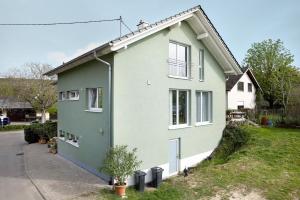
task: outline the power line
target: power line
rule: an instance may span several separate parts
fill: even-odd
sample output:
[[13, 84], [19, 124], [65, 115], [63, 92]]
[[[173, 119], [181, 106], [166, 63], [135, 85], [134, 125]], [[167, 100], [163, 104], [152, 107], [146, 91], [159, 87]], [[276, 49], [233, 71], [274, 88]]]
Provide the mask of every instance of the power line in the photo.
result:
[[98, 20], [80, 21], [65, 22], [61, 22], [43, 23], [0, 23], [0, 26], [47, 26], [62, 25], [66, 25], [83, 24], [94, 23], [109, 22], [114, 21], [118, 21], [122, 20], [119, 18], [115, 18], [117, 19], [110, 19]]

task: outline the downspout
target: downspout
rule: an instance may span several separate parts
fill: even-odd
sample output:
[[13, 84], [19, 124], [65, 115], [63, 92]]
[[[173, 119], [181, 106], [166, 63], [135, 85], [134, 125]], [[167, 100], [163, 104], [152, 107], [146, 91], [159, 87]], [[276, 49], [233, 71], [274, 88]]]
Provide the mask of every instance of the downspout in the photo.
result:
[[111, 121], [111, 110], [112, 105], [111, 101], [112, 93], [112, 86], [111, 88], [112, 82], [112, 69], [111, 64], [103, 60], [98, 57], [97, 56], [96, 51], [94, 51], [93, 54], [96, 60], [104, 64], [108, 67], [109, 72], [108, 73], [108, 104], [108, 114], [109, 124], [108, 131], [110, 135], [109, 136], [109, 141], [110, 147], [113, 147], [113, 136], [111, 132], [111, 128], [112, 124]]

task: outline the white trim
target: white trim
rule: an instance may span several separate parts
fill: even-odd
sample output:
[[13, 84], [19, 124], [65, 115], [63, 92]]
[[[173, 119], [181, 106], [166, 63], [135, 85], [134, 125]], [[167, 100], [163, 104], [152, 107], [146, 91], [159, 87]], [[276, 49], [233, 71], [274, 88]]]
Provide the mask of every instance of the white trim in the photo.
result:
[[213, 123], [208, 121], [206, 122], [197, 122], [196, 121], [195, 126], [199, 127], [197, 126], [201, 126], [212, 125]]
[[65, 141], [65, 137], [58, 137], [59, 140]]
[[74, 146], [78, 148], [79, 148], [79, 145], [77, 141], [76, 143], [71, 140], [66, 140], [65, 142]]
[[169, 78], [181, 79], [186, 80], [192, 80], [190, 78], [186, 77], [176, 76], [172, 75], [168, 75]]
[[179, 125], [170, 125], [168, 129], [170, 130], [181, 129], [185, 128], [189, 128], [193, 127], [187, 124], [181, 124]]
[[209, 35], [206, 31], [205, 33], [198, 34], [197, 37], [198, 40], [205, 39], [203, 38], [209, 37]]
[[90, 112], [99, 113], [103, 112], [103, 109], [101, 108], [96, 108], [92, 109], [85, 110], [86, 112]]
[[180, 171], [182, 171], [187, 167], [191, 167], [195, 166], [205, 159], [209, 156], [210, 156], [213, 151], [214, 150], [212, 150], [198, 154], [188, 157], [181, 159], [180, 160]]

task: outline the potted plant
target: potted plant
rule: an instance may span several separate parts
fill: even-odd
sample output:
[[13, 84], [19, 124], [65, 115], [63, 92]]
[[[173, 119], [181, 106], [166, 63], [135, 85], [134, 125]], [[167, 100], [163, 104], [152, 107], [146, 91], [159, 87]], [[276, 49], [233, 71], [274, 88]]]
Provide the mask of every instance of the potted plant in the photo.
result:
[[100, 171], [106, 173], [111, 176], [114, 177], [115, 181], [114, 189], [116, 194], [120, 196], [125, 196], [126, 186], [126, 181], [127, 177], [133, 175], [134, 171], [140, 166], [141, 162], [137, 160], [137, 156], [136, 155], [137, 149], [135, 148], [131, 151], [128, 150], [126, 145], [118, 145], [116, 146], [111, 148], [107, 153], [105, 158], [103, 162], [103, 167], [100, 168]]

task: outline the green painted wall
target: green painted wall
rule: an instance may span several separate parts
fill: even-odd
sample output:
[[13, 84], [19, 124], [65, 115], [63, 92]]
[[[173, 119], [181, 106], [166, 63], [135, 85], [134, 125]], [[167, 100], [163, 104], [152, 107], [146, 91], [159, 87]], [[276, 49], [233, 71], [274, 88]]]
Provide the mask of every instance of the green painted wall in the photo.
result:
[[[60, 140], [58, 144], [58, 149], [59, 153], [76, 162], [97, 170], [101, 164], [106, 152], [109, 147], [108, 120], [108, 75], [108, 68], [101, 63], [94, 60], [58, 75], [58, 91], [79, 90], [80, 94], [79, 101], [58, 101], [58, 130], [61, 130], [80, 136], [79, 148], [72, 146], [72, 145]], [[103, 103], [103, 112], [99, 113], [85, 111], [87, 110], [87, 101], [86, 88], [91, 88], [93, 87], [103, 87], [104, 96]], [[112, 63], [112, 55], [103, 58]], [[103, 132], [100, 131], [102, 128]]]
[[[192, 30], [187, 23], [183, 22], [181, 26], [170, 30], [168, 29], [163, 30], [129, 46], [115, 54], [114, 61], [114, 82], [113, 89], [114, 101], [113, 99], [114, 113], [113, 117], [114, 123], [114, 144], [127, 144], [131, 147], [138, 147], [138, 158], [143, 160], [142, 169], [148, 168], [168, 162], [168, 140], [174, 138], [181, 138], [181, 158], [184, 158], [212, 150], [216, 147], [221, 137], [222, 131], [225, 126], [225, 77], [223, 71], [216, 61], [202, 43], [196, 39], [196, 35]], [[182, 129], [173, 130], [169, 130], [169, 88], [180, 89], [189, 89], [191, 92], [191, 127]], [[185, 80], [170, 78], [168, 76], [168, 46], [169, 40], [177, 41], [191, 46], [191, 61], [194, 65], [192, 68], [192, 80]], [[196, 117], [196, 90], [204, 90], [213, 91], [213, 124], [199, 127], [195, 127]], [[205, 81], [201, 83], [198, 79], [199, 70], [194, 66], [199, 64], [199, 48], [205, 48]], [[148, 79], [152, 85], [147, 85]]]

